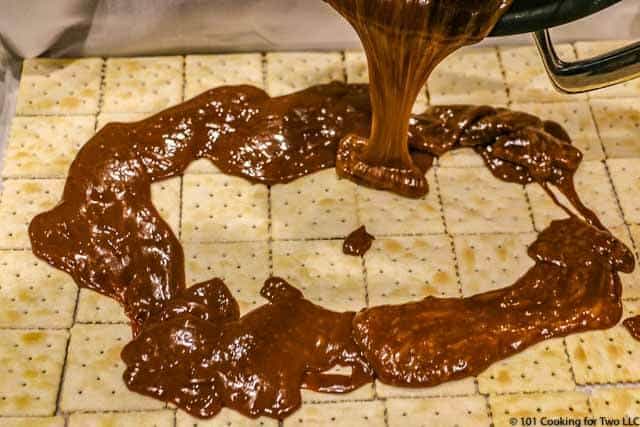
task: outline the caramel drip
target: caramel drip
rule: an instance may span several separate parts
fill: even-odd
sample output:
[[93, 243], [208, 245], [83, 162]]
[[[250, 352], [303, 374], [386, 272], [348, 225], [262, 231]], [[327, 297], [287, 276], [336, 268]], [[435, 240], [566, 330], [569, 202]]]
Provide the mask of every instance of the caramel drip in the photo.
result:
[[632, 336], [637, 340], [640, 340], [640, 316], [636, 316], [626, 319], [623, 323], [624, 325]]
[[370, 249], [375, 238], [367, 232], [365, 226], [362, 226], [355, 230], [346, 237], [343, 243], [343, 253], [347, 255], [356, 256], [363, 256]]
[[366, 52], [371, 88], [372, 121], [370, 133], [367, 138], [357, 135], [350, 135], [341, 142], [336, 170], [339, 175], [375, 188], [389, 190], [408, 197], [421, 197], [429, 191], [423, 171], [413, 162], [410, 154], [408, 137], [409, 121], [414, 103], [432, 71], [443, 59], [462, 46], [475, 43], [484, 38], [511, 4], [512, 0], [459, 1], [439, 0], [326, 0], [347, 19], [358, 35]]

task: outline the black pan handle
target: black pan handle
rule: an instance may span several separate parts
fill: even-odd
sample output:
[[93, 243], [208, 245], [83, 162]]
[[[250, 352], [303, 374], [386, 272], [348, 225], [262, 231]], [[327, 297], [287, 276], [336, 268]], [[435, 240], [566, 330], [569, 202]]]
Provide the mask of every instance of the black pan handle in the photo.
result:
[[622, 0], [514, 0], [513, 4], [509, 10], [496, 25], [490, 36], [503, 36], [526, 33], [531, 33], [572, 22], [600, 11], [621, 1]]

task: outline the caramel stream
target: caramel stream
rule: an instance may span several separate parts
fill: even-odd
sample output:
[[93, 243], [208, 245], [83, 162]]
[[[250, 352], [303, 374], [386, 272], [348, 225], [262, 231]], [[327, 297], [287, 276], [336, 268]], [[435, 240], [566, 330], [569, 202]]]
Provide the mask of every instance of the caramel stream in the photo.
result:
[[[376, 378], [387, 383], [418, 388], [478, 374], [490, 364], [547, 338], [616, 325], [622, 314], [619, 271], [628, 272], [634, 268], [633, 254], [601, 226], [596, 216], [581, 203], [573, 187], [573, 177], [582, 157], [558, 124], [509, 110], [469, 106], [436, 107], [401, 124], [406, 106], [385, 106], [390, 98], [374, 79], [370, 104], [367, 86], [336, 83], [314, 87], [284, 97], [272, 98], [258, 88], [243, 86], [217, 88], [137, 123], [109, 123], [81, 148], [69, 171], [60, 204], [32, 219], [29, 230], [34, 254], [72, 275], [77, 284], [119, 301], [131, 322], [134, 337], [121, 353], [127, 368], [123, 377], [130, 389], [172, 403], [196, 416], [211, 417], [227, 406], [253, 418], [263, 415], [283, 419], [301, 405], [300, 388], [337, 393], [350, 391]], [[414, 196], [426, 192], [425, 173], [434, 157], [460, 147], [473, 147], [497, 178], [519, 184], [536, 183], [565, 195], [571, 206], [569, 219], [553, 222], [528, 249], [536, 264], [510, 287], [467, 298], [427, 298], [414, 303], [366, 308], [358, 312], [335, 313], [310, 302], [296, 289], [279, 278], [267, 278], [261, 293], [269, 302], [243, 316], [225, 284], [217, 278], [186, 288], [182, 245], [151, 202], [150, 184], [180, 175], [194, 159], [208, 158], [223, 171], [261, 184], [283, 183], [338, 163], [339, 172], [360, 182]], [[343, 12], [354, 6], [362, 24], [371, 20], [371, 28], [388, 25], [386, 14], [397, 14], [396, 26], [407, 20], [403, 30], [411, 33], [432, 50], [424, 64], [403, 73], [424, 81], [434, 62], [459, 45], [476, 40], [488, 32], [506, 2], [451, 1], [447, 2], [370, 1], [381, 9], [373, 14], [362, 1], [345, 1], [335, 5]], [[349, 375], [327, 372], [336, 365], [351, 368]], [[414, 91], [400, 87], [393, 93], [408, 100]], [[379, 47], [367, 46], [370, 62]], [[417, 35], [425, 29], [413, 25], [427, 25], [430, 37]], [[352, 168], [351, 160], [370, 166]], [[453, 29], [466, 22], [461, 35]]]

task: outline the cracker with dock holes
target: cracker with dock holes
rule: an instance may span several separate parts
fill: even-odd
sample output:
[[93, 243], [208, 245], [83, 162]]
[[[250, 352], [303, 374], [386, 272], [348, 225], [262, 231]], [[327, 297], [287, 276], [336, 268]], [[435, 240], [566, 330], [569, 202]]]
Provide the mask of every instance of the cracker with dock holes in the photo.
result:
[[[638, 363], [638, 355], [640, 355], [640, 342], [634, 339], [624, 326], [620, 324], [608, 330], [586, 332], [581, 334], [571, 335], [566, 338], [568, 352], [575, 375], [576, 383], [581, 384], [597, 384], [640, 381], [640, 363]], [[640, 314], [640, 301], [624, 301], [625, 311], [622, 320]]]
[[33, 59], [26, 59], [23, 64], [18, 95], [16, 111], [18, 115], [70, 115], [93, 114], [98, 111], [103, 60], [99, 58], [67, 59], [37, 58]]
[[367, 232], [375, 236], [381, 236], [411, 234], [425, 234], [444, 233], [444, 227], [440, 199], [433, 169], [427, 173], [427, 180], [429, 184], [429, 194], [418, 199], [412, 199], [400, 196], [387, 191], [381, 191], [361, 186], [356, 189], [357, 198], [358, 216], [361, 222], [366, 226]]
[[526, 112], [537, 116], [544, 120], [550, 120], [559, 123], [568, 133], [572, 141], [572, 145], [579, 149], [582, 152], [584, 161], [601, 160], [605, 157], [595, 123], [591, 112], [589, 103], [586, 101], [571, 101], [569, 102], [562, 102], [540, 103], [533, 102], [513, 104], [510, 109]]
[[226, 427], [230, 426], [237, 427], [276, 427], [279, 425], [278, 421], [267, 417], [262, 417], [255, 419], [249, 418], [237, 412], [224, 407], [214, 418], [205, 420], [194, 417], [182, 411], [177, 411], [176, 416], [176, 427]]
[[431, 103], [435, 105], [456, 104], [506, 104], [508, 101], [504, 77], [500, 65], [497, 50], [493, 48], [480, 48], [472, 47], [457, 51], [438, 65], [430, 77], [428, 87]]
[[106, 427], [110, 426], [127, 427], [174, 427], [174, 412], [169, 410], [162, 411], [131, 412], [117, 413], [74, 413], [69, 416], [68, 427]]
[[449, 237], [445, 235], [428, 235], [417, 237], [405, 237], [378, 239], [374, 241], [371, 249], [365, 256], [365, 261], [367, 272], [369, 304], [373, 306], [384, 304], [399, 304], [422, 299], [427, 296], [448, 297], [459, 297], [460, 293], [455, 267], [454, 256]]
[[67, 354], [67, 359], [64, 379], [61, 394], [60, 407], [63, 412], [86, 411], [129, 411], [134, 410], [157, 409], [164, 407], [163, 402], [129, 391], [122, 378], [125, 366], [120, 357], [120, 353], [123, 347], [131, 338], [131, 330], [129, 325], [96, 325], [76, 324], [71, 330], [71, 336]]
[[485, 168], [440, 168], [436, 173], [438, 177], [443, 204], [445, 220], [449, 232], [453, 234], [499, 232], [528, 232], [533, 231], [529, 210], [523, 187], [519, 185], [498, 180]]
[[307, 299], [330, 310], [339, 311], [357, 311], [366, 306], [362, 259], [360, 257], [350, 256], [345, 256], [342, 251], [343, 240], [306, 240], [304, 241], [274, 241], [273, 246], [273, 272], [275, 276], [282, 277], [294, 286], [301, 290]]
[[0, 308], [0, 327], [23, 328], [65, 328], [71, 326], [73, 319], [73, 314], [76, 301], [77, 287], [70, 276], [65, 273], [50, 266], [38, 258], [29, 251], [0, 251]]
[[186, 282], [188, 286], [215, 278], [221, 278], [239, 304], [240, 310], [243, 314], [267, 302], [259, 294], [265, 280], [269, 277], [269, 250], [267, 242], [242, 242], [240, 243], [208, 243], [204, 244], [188, 243], [184, 245]]
[[593, 415], [597, 417], [617, 418], [630, 417], [632, 418], [640, 416], [640, 389], [636, 388], [596, 388], [592, 393], [589, 400]]
[[98, 131], [102, 129], [106, 124], [113, 122], [121, 123], [136, 122], [151, 116], [149, 113], [139, 113], [102, 113], [98, 114], [96, 124], [96, 130]]
[[464, 396], [470, 396], [476, 393], [475, 377], [468, 377], [461, 380], [446, 382], [436, 386], [419, 388], [399, 387], [388, 385], [376, 380], [376, 392], [378, 396], [385, 398], [400, 397], [404, 398], [425, 397], [441, 397]]
[[128, 323], [128, 319], [125, 314], [122, 306], [116, 301], [97, 292], [87, 289], [80, 289], [76, 318], [76, 322], [81, 323]]
[[627, 223], [636, 224], [640, 224], [640, 200], [637, 193], [640, 186], [640, 163], [638, 159], [608, 159], [607, 163], [616, 193], [621, 206], [624, 217]]
[[189, 242], [252, 241], [267, 240], [269, 227], [268, 208], [268, 199], [269, 191], [266, 186], [259, 184], [253, 184], [242, 178], [220, 174], [209, 174], [207, 175], [185, 175], [183, 179], [182, 218], [182, 241]]
[[357, 401], [353, 402], [305, 404], [299, 410], [289, 417], [284, 420], [283, 426], [287, 427], [303, 425], [312, 427], [330, 425], [336, 427], [381, 427], [385, 426], [384, 415], [385, 409], [383, 401]]
[[44, 416], [53, 415], [56, 409], [56, 402], [61, 374], [64, 362], [65, 347], [67, 342], [67, 330], [15, 330], [1, 329], [0, 334], [0, 376], [0, 416]]
[[[606, 41], [595, 41], [579, 42], [575, 43], [576, 50], [578, 59], [583, 60], [592, 59], [598, 56], [624, 47], [634, 43], [634, 41], [614, 40], [608, 40]], [[602, 89], [591, 91], [587, 95], [592, 99], [601, 98], [623, 98], [640, 96], [640, 80], [636, 79]]]
[[5, 160], [4, 177], [39, 178], [50, 178], [65, 177], [72, 161], [80, 148], [94, 133], [95, 118], [91, 116], [33, 116], [31, 117], [15, 117], [12, 122]]
[[[584, 94], [572, 95], [562, 94], [556, 90], [548, 77], [537, 49], [533, 46], [502, 46], [498, 49], [511, 101], [516, 102], [529, 102], [533, 100], [540, 102], [554, 102], [587, 98]], [[561, 44], [555, 46], [560, 58], [567, 60], [575, 60], [575, 53], [572, 46], [567, 44]]]
[[328, 83], [332, 81], [344, 81], [343, 59], [341, 52], [284, 52], [280, 53], [266, 53], [266, 91], [272, 96], [279, 96], [305, 89], [310, 86]]
[[18, 180], [4, 180], [3, 185], [3, 190], [0, 196], [0, 223], [2, 227], [0, 234], [0, 249], [26, 249], [31, 247], [28, 235], [28, 226], [31, 220], [35, 215], [50, 209], [56, 205], [61, 197], [64, 184], [64, 179], [44, 179], [40, 180], [26, 179]]
[[406, 426], [419, 427], [490, 427], [491, 419], [488, 413], [486, 402], [484, 396], [475, 395], [475, 396], [439, 398], [407, 399], [387, 399], [388, 427], [402, 427]]
[[[364, 51], [345, 51], [345, 64], [347, 83], [354, 84], [369, 84], [368, 66]], [[422, 113], [427, 107], [429, 103], [426, 86], [419, 93], [412, 110], [414, 114]]]
[[182, 88], [183, 84], [183, 58], [179, 56], [125, 58], [109, 58], [106, 63], [103, 101], [101, 111], [107, 113], [126, 113], [143, 112], [154, 113], [179, 103], [183, 100]]
[[454, 236], [454, 243], [462, 288], [462, 292], [465, 297], [502, 288], [512, 284], [524, 274], [528, 269], [534, 265], [534, 261], [527, 255], [527, 248], [536, 238], [535, 233], [511, 233], [509, 234], [479, 234]]
[[520, 424], [521, 418], [538, 418], [544, 417], [549, 421], [553, 419], [582, 419], [586, 416], [590, 416], [586, 394], [578, 392], [561, 392], [555, 393], [511, 394], [488, 396], [495, 427], [506, 427]]
[[635, 158], [640, 157], [640, 144], [637, 143], [640, 138], [640, 104], [637, 97], [629, 99], [596, 99], [589, 101], [593, 112], [605, 152], [608, 158]]
[[[620, 226], [624, 223], [605, 165], [599, 161], [582, 162], [575, 175], [574, 180], [576, 190], [580, 198], [587, 207], [593, 210], [605, 226], [610, 227]], [[569, 215], [555, 203], [539, 185], [533, 184], [526, 187], [533, 213], [535, 225], [538, 230], [542, 230], [549, 226], [552, 220], [565, 218]], [[575, 212], [572, 206], [561, 193], [551, 186], [552, 191], [565, 206]]]
[[65, 421], [64, 417], [60, 416], [54, 416], [52, 417], [12, 417], [0, 418], [1, 423], [5, 427], [65, 427]]
[[479, 391], [484, 394], [496, 394], [521, 392], [570, 391], [575, 389], [575, 384], [572, 377], [571, 367], [566, 354], [563, 338], [541, 342], [521, 352], [501, 361], [495, 363], [478, 376]]
[[250, 85], [262, 88], [264, 84], [263, 77], [263, 58], [261, 53], [241, 53], [236, 54], [196, 55], [188, 55], [185, 59], [185, 99], [189, 99], [215, 87], [231, 85]]
[[341, 238], [347, 235], [359, 227], [356, 205], [356, 184], [344, 179], [339, 179], [333, 169], [328, 169], [298, 179], [290, 183], [274, 185], [271, 190], [272, 229], [274, 239], [300, 239]]

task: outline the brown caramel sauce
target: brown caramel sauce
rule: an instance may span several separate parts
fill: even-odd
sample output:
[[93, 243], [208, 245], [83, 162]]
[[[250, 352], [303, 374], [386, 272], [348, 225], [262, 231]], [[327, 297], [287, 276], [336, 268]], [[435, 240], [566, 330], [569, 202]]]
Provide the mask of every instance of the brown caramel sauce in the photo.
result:
[[361, 226], [346, 237], [343, 243], [343, 254], [362, 257], [371, 247], [375, 237], [367, 232], [365, 226]]

